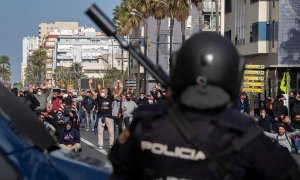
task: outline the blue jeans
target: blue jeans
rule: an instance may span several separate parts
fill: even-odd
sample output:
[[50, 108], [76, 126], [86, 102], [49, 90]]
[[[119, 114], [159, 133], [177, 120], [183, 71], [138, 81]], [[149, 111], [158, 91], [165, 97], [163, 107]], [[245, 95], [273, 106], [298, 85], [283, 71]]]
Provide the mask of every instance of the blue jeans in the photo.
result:
[[93, 115], [94, 117], [94, 112], [92, 111], [87, 111], [85, 112], [86, 122], [86, 128], [89, 129], [94, 129], [94, 119]]
[[81, 127], [85, 127], [85, 113], [81, 107], [79, 110], [80, 111], [78, 111], [81, 124]]
[[294, 143], [295, 145], [296, 151], [299, 151], [300, 149], [300, 140], [298, 138], [297, 141], [296, 139]]

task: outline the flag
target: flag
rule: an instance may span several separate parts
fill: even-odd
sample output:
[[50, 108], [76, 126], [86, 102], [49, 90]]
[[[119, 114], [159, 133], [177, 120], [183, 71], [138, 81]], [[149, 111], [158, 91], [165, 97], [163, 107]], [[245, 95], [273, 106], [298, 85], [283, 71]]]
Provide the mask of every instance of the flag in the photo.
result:
[[289, 72], [284, 72], [283, 77], [280, 84], [280, 90], [286, 94], [288, 93], [288, 80]]

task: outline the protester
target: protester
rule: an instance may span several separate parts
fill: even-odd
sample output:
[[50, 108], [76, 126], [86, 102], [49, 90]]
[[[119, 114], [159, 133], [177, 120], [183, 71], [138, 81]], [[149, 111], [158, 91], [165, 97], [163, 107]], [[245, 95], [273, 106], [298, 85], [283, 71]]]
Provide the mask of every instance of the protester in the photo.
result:
[[82, 102], [81, 107], [85, 113], [86, 127], [85, 126], [86, 130], [87, 131], [91, 130], [94, 131], [94, 113], [96, 104], [92, 96], [90, 91], [88, 91]]
[[298, 94], [292, 104], [289, 105], [293, 108], [290, 109], [291, 113], [291, 116], [293, 120], [294, 118], [297, 114], [300, 114], [300, 97]]
[[34, 112], [35, 110], [40, 104], [40, 103], [34, 95], [33, 93], [34, 85], [30, 84], [29, 87], [28, 93], [27, 93], [25, 98], [25, 102], [29, 108], [31, 108]]
[[81, 150], [80, 139], [80, 135], [78, 131], [72, 127], [72, 122], [68, 121], [67, 121], [65, 125], [65, 127], [63, 131], [61, 132], [60, 133], [58, 140], [59, 144], [59, 148], [60, 147], [68, 152], [73, 151], [77, 152]]
[[133, 119], [133, 111], [138, 107], [136, 103], [133, 101], [132, 100], [131, 94], [127, 94], [126, 97], [126, 101], [122, 103], [123, 118], [125, 125], [125, 126], [127, 129], [130, 125]]
[[45, 124], [44, 125], [47, 129], [50, 134], [54, 136], [52, 137], [55, 137], [56, 129], [51, 123], [47, 121], [45, 114], [41, 113], [39, 113], [38, 119], [41, 123]]
[[278, 133], [270, 133], [265, 131], [264, 134], [269, 137], [283, 147], [287, 148], [287, 150], [291, 153], [293, 149], [293, 146], [291, 137], [296, 135], [300, 135], [300, 134], [299, 130], [295, 130], [294, 132], [286, 132], [286, 126], [283, 124], [278, 124]]
[[43, 92], [42, 88], [37, 88], [37, 94], [34, 95], [37, 100], [39, 101], [39, 105], [36, 107], [36, 111], [41, 111], [45, 110], [47, 102], [47, 99], [50, 94], [50, 92], [48, 91], [44, 92], [46, 91]]
[[236, 109], [242, 114], [244, 114], [248, 116], [250, 115], [250, 111], [249, 102], [247, 95], [247, 93], [245, 92], [241, 92], [241, 93], [236, 103]]
[[57, 112], [59, 109], [61, 105], [61, 101], [59, 97], [57, 97], [57, 93], [55, 92], [53, 93], [52, 94], [52, 102], [51, 100], [52, 107], [52, 111], [53, 111]]
[[120, 97], [119, 97], [115, 99], [112, 104], [112, 115], [114, 122], [114, 133], [115, 141], [118, 137], [118, 135], [122, 133], [122, 125], [121, 112], [122, 114], [121, 109], [121, 102]]
[[281, 114], [285, 115], [288, 115], [288, 111], [287, 107], [284, 106], [284, 100], [286, 100], [286, 97], [285, 99], [284, 95], [281, 94], [277, 96], [276, 100], [274, 100], [273, 104], [272, 104], [274, 116], [275, 116], [275, 120], [279, 119]]
[[156, 85], [154, 85], [154, 87], [150, 90], [151, 96], [152, 94], [154, 101], [155, 99], [155, 104], [164, 104], [166, 100], [166, 96], [165, 98], [166, 93], [165, 90], [162, 90], [161, 87], [160, 83], [156, 83]]
[[149, 104], [149, 102], [147, 98], [143, 92], [141, 92], [139, 97], [136, 103], [139, 107], [140, 106], [144, 105]]
[[257, 122], [260, 127], [261, 127], [263, 131], [270, 132], [272, 132], [272, 128], [275, 124], [275, 122], [272, 117], [267, 114], [266, 115], [266, 111], [267, 110], [263, 109], [261, 110], [261, 114], [258, 119], [258, 122]]
[[98, 134], [98, 145], [99, 149], [103, 149], [103, 136], [105, 124], [107, 126], [109, 134], [109, 145], [111, 148], [114, 142], [114, 122], [112, 118], [112, 103], [115, 99], [119, 97], [122, 92], [123, 88], [122, 82], [118, 80], [118, 84], [119, 90], [113, 95], [112, 95], [110, 90], [110, 86], [108, 85], [106, 89], [104, 87], [102, 90], [100, 85], [98, 85], [98, 94], [96, 94], [91, 85], [93, 81], [90, 78], [89, 83], [90, 90], [93, 95], [93, 96], [97, 97], [96, 101], [98, 106]]
[[266, 110], [267, 114], [268, 114], [273, 118], [274, 118], [273, 107], [273, 105], [272, 105], [274, 101], [274, 99], [271, 95], [270, 98], [269, 96], [266, 102]]

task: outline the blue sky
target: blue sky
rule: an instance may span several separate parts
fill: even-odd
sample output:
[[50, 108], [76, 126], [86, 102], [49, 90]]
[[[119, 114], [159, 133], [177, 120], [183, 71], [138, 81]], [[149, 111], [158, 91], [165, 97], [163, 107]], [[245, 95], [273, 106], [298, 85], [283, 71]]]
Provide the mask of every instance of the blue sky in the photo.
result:
[[12, 70], [12, 83], [20, 80], [22, 56], [22, 38], [28, 36], [38, 36], [38, 25], [41, 23], [49, 23], [57, 21], [76, 21], [82, 26], [94, 27], [99, 30], [89, 18], [85, 15], [85, 11], [94, 3], [102, 9], [111, 19], [113, 10], [116, 6], [120, 4], [121, 0], [45, 0], [0, 0], [0, 55], [7, 55], [10, 59]]

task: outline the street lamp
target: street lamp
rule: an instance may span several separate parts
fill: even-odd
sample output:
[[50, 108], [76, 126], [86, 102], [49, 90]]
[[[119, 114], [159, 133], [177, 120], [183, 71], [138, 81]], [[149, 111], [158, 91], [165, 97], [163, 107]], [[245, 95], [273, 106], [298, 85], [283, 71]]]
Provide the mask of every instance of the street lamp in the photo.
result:
[[[147, 39], [148, 37], [147, 20], [140, 12], [135, 9], [132, 9], [130, 13], [130, 15], [134, 15], [139, 17], [143, 20], [144, 26], [144, 54], [147, 59]], [[144, 68], [144, 93], [147, 93], [146, 90], [147, 87], [147, 83], [146, 76], [147, 78], [145, 66]], [[140, 67], [138, 71], [140, 72]]]

